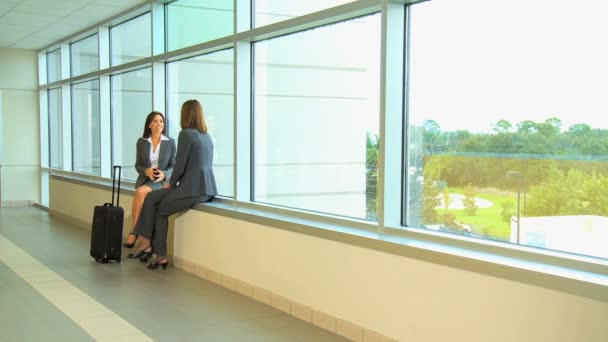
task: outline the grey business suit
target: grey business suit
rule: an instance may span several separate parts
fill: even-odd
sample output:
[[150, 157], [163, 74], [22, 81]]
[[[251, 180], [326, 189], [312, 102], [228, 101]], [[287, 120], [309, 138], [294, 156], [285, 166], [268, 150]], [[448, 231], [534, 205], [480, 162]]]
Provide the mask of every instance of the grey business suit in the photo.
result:
[[139, 219], [135, 228], [135, 233], [151, 241], [154, 253], [158, 256], [166, 256], [167, 250], [167, 244], [168, 216], [175, 213], [191, 208], [194, 204], [209, 201], [218, 193], [212, 168], [213, 152], [213, 144], [209, 135], [190, 128], [181, 131], [179, 135], [176, 162], [172, 175], [169, 182], [171, 186], [169, 189], [161, 189], [150, 193], [146, 196]]
[[[136, 189], [150, 179], [145, 174], [145, 170], [151, 167], [150, 154], [151, 144], [144, 137], [137, 140], [136, 149], [136, 159], [135, 168], [138, 173], [138, 177], [135, 184]], [[174, 169], [176, 150], [175, 141], [169, 137], [168, 140], [161, 140], [159, 148], [159, 153], [158, 168], [165, 173], [165, 179], [160, 183], [165, 184], [170, 178]]]

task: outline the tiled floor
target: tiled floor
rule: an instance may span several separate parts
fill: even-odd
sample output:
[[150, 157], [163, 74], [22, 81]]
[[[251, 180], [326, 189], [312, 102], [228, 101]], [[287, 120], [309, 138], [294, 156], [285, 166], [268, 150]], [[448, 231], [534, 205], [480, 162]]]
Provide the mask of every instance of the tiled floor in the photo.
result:
[[49, 217], [46, 212], [32, 207], [17, 208], [0, 208], [0, 304], [0, 342], [25, 341], [83, 341], [94, 340], [131, 341], [140, 340], [173, 341], [346, 341], [341, 337], [294, 318], [277, 310], [173, 267], [149, 271], [139, 261], [125, 260], [119, 264], [96, 264], [89, 254], [90, 232]]

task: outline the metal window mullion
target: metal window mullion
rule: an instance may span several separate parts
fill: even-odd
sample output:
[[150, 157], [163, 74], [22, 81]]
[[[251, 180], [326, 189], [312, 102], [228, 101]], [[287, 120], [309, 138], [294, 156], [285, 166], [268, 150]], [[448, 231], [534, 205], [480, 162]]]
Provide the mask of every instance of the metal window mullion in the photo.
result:
[[48, 83], [48, 76], [47, 72], [48, 66], [48, 62], [47, 53], [44, 51], [38, 53], [38, 84], [41, 85]]
[[[238, 201], [249, 202], [252, 198], [252, 179], [253, 175], [252, 170], [252, 104], [251, 100], [252, 92], [252, 71], [251, 60], [252, 56], [251, 52], [252, 48], [250, 43], [236, 40], [236, 34], [234, 37], [234, 66], [233, 74], [234, 80], [233, 84], [234, 98], [234, 193], [233, 198], [235, 206]], [[235, 0], [234, 5], [234, 31], [247, 30], [250, 28], [251, 18], [251, 0]]]
[[163, 54], [165, 51], [166, 32], [165, 31], [165, 4], [157, 1], [152, 1], [151, 6], [151, 50], [152, 48], [151, 54], [154, 56]]
[[98, 70], [106, 69], [110, 67], [110, 30], [108, 26], [104, 25], [98, 27]]
[[50, 167], [50, 147], [49, 136], [50, 138], [49, 129], [49, 98], [48, 94], [49, 90], [44, 89], [39, 91], [39, 99], [40, 121], [40, 167]]
[[99, 109], [100, 145], [101, 167], [101, 176], [109, 179], [112, 175], [112, 130], [111, 125], [112, 121], [111, 116], [111, 97], [110, 76], [106, 75], [99, 76]]
[[[99, 76], [99, 101], [100, 153], [101, 170], [99, 174], [103, 177], [111, 177], [112, 157], [112, 152], [111, 103], [111, 95], [110, 76], [101, 74]], [[98, 27], [98, 71], [110, 68], [110, 28], [106, 25], [102, 25]]]
[[[166, 67], [165, 63], [161, 62], [156, 62], [152, 64], [152, 110], [156, 110], [164, 113], [168, 113], [168, 108], [166, 108], [166, 98], [167, 94], [166, 89]], [[170, 125], [175, 124], [175, 123], [168, 122], [167, 124]]]
[[70, 78], [71, 74], [71, 64], [70, 45], [67, 43], [61, 43], [60, 48], [60, 80], [65, 80]]
[[62, 145], [63, 149], [62, 153], [63, 155], [63, 170], [68, 171], [72, 171], [72, 149], [72, 106], [71, 97], [72, 97], [70, 84], [62, 84], [61, 97], [62, 107], [61, 105], [62, 127], [62, 135], [63, 141]]
[[[164, 3], [156, 1], [151, 1], [151, 50], [152, 56], [161, 55], [165, 54], [165, 43], [166, 39], [165, 22], [165, 7]], [[164, 113], [168, 113], [167, 103], [166, 98], [167, 94], [166, 66], [163, 60], [157, 60], [152, 57], [152, 83], [151, 87], [152, 91], [152, 110], [156, 110]], [[167, 126], [175, 124], [171, 122], [167, 122]]]
[[[40, 163], [41, 169], [50, 167], [50, 146], [51, 144], [49, 140], [50, 135], [49, 132], [49, 98], [48, 94], [49, 90], [45, 89], [39, 89], [40, 129]], [[49, 197], [49, 171], [40, 171], [40, 192], [38, 202], [48, 207]], [[46, 53], [39, 53], [39, 66], [43, 64], [45, 65], [44, 75], [46, 73]], [[46, 83], [46, 77], [43, 82], [38, 82], [41, 84]], [[44, 59], [40, 57], [44, 54]], [[40, 75], [43, 72], [39, 70]]]
[[382, 232], [386, 226], [400, 226], [401, 221], [402, 181], [402, 153], [403, 129], [403, 58], [404, 54], [403, 45], [404, 5], [385, 2], [382, 11], [381, 48], [380, 123], [380, 133], [378, 167], [379, 173], [378, 177], [377, 208], [379, 230]]

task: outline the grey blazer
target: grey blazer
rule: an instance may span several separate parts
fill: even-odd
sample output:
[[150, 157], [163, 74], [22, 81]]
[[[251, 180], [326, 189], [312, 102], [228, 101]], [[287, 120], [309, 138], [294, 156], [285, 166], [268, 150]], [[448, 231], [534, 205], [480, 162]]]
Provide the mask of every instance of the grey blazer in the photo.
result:
[[181, 131], [178, 138], [178, 146], [176, 162], [170, 181], [171, 187], [176, 188], [175, 198], [198, 197], [207, 195], [212, 196], [217, 195], [217, 189], [214, 174], [212, 169], [213, 155], [213, 143], [209, 135], [202, 133], [195, 129], [189, 128]]
[[[145, 174], [145, 170], [151, 167], [150, 154], [151, 145], [144, 137], [137, 140], [136, 151], [136, 161], [135, 166], [136, 170], [139, 174], [135, 184], [136, 189], [150, 179]], [[174, 139], [168, 138], [170, 140], [161, 140], [159, 148], [159, 158], [158, 165], [159, 169], [165, 172], [165, 180], [160, 183], [164, 184], [171, 178], [175, 162], [176, 148]]]

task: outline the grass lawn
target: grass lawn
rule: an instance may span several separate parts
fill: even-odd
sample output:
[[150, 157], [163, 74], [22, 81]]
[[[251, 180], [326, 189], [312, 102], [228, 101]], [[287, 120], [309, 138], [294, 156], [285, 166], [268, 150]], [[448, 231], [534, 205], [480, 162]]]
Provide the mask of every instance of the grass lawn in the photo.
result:
[[[516, 194], [492, 189], [477, 189], [477, 195], [476, 197], [490, 201], [494, 204], [487, 208], [479, 208], [474, 216], [466, 216], [464, 209], [448, 209], [456, 215], [456, 222], [471, 226], [472, 232], [477, 235], [499, 240], [508, 240], [510, 236], [510, 224], [501, 220], [500, 214], [502, 208], [500, 204], [505, 201], [510, 201], [516, 205], [517, 199]], [[464, 188], [460, 187], [449, 187], [448, 189], [450, 194], [459, 194], [464, 195]], [[437, 209], [439, 213], [443, 213], [446, 209]]]

